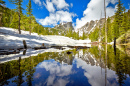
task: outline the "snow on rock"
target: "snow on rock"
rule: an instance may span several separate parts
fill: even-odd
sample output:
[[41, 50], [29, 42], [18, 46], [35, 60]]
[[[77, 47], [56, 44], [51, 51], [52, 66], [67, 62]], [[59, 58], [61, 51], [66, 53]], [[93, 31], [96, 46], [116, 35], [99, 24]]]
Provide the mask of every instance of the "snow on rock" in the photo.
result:
[[38, 47], [42, 46], [43, 42], [44, 44], [44, 46], [58, 45], [59, 46], [66, 46], [68, 45], [75, 46], [75, 45], [80, 43], [80, 44], [85, 42], [86, 41], [86, 43], [88, 43], [91, 41], [85, 40], [83, 41], [76, 40], [66, 37], [62, 36], [50, 35], [39, 35], [36, 33], [31, 33], [31, 35], [29, 35], [29, 31], [25, 31], [21, 30], [21, 34], [18, 34], [18, 30], [16, 29], [4, 27], [0, 27], [0, 49], [8, 49], [23, 48], [23, 40], [25, 40], [27, 44], [28, 47]]
[[93, 28], [90, 30], [88, 34], [90, 34], [90, 32], [94, 31], [95, 27], [97, 24], [95, 24]]

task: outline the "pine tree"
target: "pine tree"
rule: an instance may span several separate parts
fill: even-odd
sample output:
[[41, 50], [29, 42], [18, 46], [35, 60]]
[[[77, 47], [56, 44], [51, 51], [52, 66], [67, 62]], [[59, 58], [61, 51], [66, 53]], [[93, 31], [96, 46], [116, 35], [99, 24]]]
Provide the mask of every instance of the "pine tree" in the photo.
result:
[[123, 3], [122, 5], [121, 0], [118, 0], [117, 10], [115, 14], [114, 25], [114, 34], [117, 39], [120, 35], [120, 29], [122, 21], [123, 14], [122, 16], [123, 12]]
[[0, 1], [0, 5], [5, 4], [5, 1], [1, 0]]
[[[121, 25], [120, 32], [121, 35], [127, 32], [128, 28], [128, 17], [125, 11], [126, 11], [124, 7], [124, 10], [123, 17]], [[125, 42], [126, 44], [126, 33], [124, 37]]]
[[112, 35], [111, 31], [112, 33], [111, 28], [111, 20], [108, 16], [107, 23], [107, 38], [108, 42], [111, 42], [112, 40]]
[[101, 34], [102, 32], [101, 37], [102, 37], [101, 40], [103, 42], [105, 42], [105, 23], [101, 29]]
[[16, 5], [17, 7], [16, 6], [19, 18], [19, 22], [18, 20], [19, 24], [18, 23], [19, 30], [19, 34], [21, 34], [20, 23], [22, 11], [23, 9], [21, 5], [22, 5], [23, 0], [9, 0], [11, 3]]
[[79, 39], [79, 31], [78, 29], [77, 36], [78, 41]]
[[14, 28], [18, 28], [18, 17], [17, 12], [15, 12], [12, 17], [10, 27]]
[[[99, 28], [97, 26], [96, 29], [88, 35], [91, 40], [94, 41], [98, 41], [99, 37]], [[87, 38], [87, 37], [86, 36], [86, 38]]]
[[3, 0], [0, 0], [0, 26], [2, 26], [2, 21], [1, 23], [3, 12], [3, 11], [5, 3]]
[[111, 31], [112, 37], [111, 35], [112, 39], [113, 42], [115, 36], [114, 34], [115, 34], [114, 30], [115, 31], [114, 27], [115, 25], [114, 24], [116, 23], [112, 22], [111, 25]]
[[67, 32], [66, 36], [69, 37], [73, 36], [72, 35], [72, 31], [70, 27], [67, 31]]
[[29, 30], [28, 27], [29, 29], [28, 24], [29, 26], [28, 20], [29, 18], [25, 15], [21, 15], [21, 23], [20, 21], [21, 25], [21, 29], [29, 31]]
[[86, 39], [85, 38], [85, 33], [83, 28], [83, 31], [82, 40]]
[[130, 10], [128, 10], [128, 30], [130, 30]]
[[[36, 21], [34, 16], [32, 16], [31, 19], [32, 23], [31, 21], [32, 29], [31, 27], [31, 32], [33, 32], [33, 30], [36, 25]], [[31, 33], [30, 32], [30, 34], [31, 34]]]
[[32, 11], [31, 4], [31, 0], [29, 0], [29, 3], [28, 3], [26, 11], [27, 11], [27, 14], [29, 18], [29, 24], [30, 34], [31, 36], [31, 21]]

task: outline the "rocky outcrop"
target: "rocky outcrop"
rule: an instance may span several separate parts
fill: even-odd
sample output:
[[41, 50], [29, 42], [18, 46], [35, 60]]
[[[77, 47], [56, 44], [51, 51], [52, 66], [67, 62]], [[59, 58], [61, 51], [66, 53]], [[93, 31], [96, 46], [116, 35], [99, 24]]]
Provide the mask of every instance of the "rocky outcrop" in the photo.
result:
[[105, 21], [105, 19], [103, 17], [101, 20], [97, 20], [95, 21], [91, 20], [91, 21], [86, 23], [85, 25], [80, 28], [78, 28], [78, 31], [84, 31], [84, 32], [89, 34], [89, 33], [95, 29], [97, 26], [98, 28], [100, 24], [102, 28]]
[[[78, 28], [78, 32], [79, 31], [83, 32], [84, 30], [84, 32], [89, 34], [90, 32], [95, 30], [96, 27], [99, 27], [97, 28], [101, 27], [102, 28], [103, 27], [105, 22], [105, 18], [101, 18], [100, 20], [94, 20], [96, 21], [91, 20], [91, 21], [86, 23], [85, 25], [80, 28]], [[111, 21], [112, 23], [114, 19], [113, 15], [112, 17], [110, 17]]]
[[70, 29], [73, 30], [74, 29], [72, 25], [72, 22], [64, 22], [62, 23], [61, 23], [53, 28], [57, 29], [68, 30]]

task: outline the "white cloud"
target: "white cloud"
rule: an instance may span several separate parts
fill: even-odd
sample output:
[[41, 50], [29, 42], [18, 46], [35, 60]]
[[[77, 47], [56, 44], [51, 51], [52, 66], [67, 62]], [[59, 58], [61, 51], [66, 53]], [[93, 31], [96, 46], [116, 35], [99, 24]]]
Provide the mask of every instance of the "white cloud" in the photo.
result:
[[[93, 86], [104, 86], [105, 84], [105, 75], [104, 77], [105, 73], [105, 69], [102, 68], [102, 71], [100, 66], [93, 65], [95, 66], [89, 65], [91, 64], [86, 64], [86, 62], [79, 58], [76, 58], [74, 59], [77, 65], [77, 68], [82, 68], [84, 71], [84, 76], [86, 76], [90, 85]], [[113, 83], [111, 83], [111, 80], [116, 79], [115, 77], [117, 77], [114, 71], [110, 70], [107, 68], [107, 85], [110, 86], [116, 86], [117, 85], [117, 81], [113, 81]]]
[[59, 23], [64, 22], [72, 22], [72, 18], [77, 15], [75, 15], [75, 14], [67, 12], [68, 11], [56, 11], [56, 13], [50, 13], [50, 15], [44, 19], [38, 19], [41, 24], [44, 25], [53, 25], [53, 26], [57, 25], [58, 22], [61, 22]]
[[[58, 24], [56, 23], [68, 22], [72, 22], [72, 18], [75, 16], [77, 16], [73, 13], [68, 12], [69, 10], [68, 11], [69, 7], [69, 4], [64, 1], [66, 0], [45, 0], [47, 1], [43, 2], [43, 4], [49, 12], [49, 16], [48, 16], [44, 19], [36, 19], [43, 25], [53, 25], [54, 26]], [[72, 3], [71, 6], [73, 5]]]
[[119, 1], [117, 0], [110, 0], [111, 3], [114, 4]]
[[[46, 7], [47, 10], [48, 10], [49, 12], [54, 12], [56, 8], [57, 10], [61, 10], [61, 9], [68, 9], [69, 5], [65, 2], [65, 0], [46, 0], [46, 3], [45, 2], [43, 2], [43, 5]], [[56, 6], [54, 7], [54, 6]], [[55, 8], [55, 7], [57, 7]]]
[[73, 7], [73, 3], [72, 4], [71, 2], [70, 7]]
[[[59, 62], [53, 61], [54, 62], [50, 61], [46, 61], [42, 62], [39, 66], [38, 64], [37, 68], [42, 68], [40, 69], [45, 68], [46, 70], [47, 71], [48, 71], [50, 75], [49, 76], [45, 82], [47, 83], [47, 86], [53, 86], [51, 85], [56, 86], [67, 86], [65, 85], [69, 82], [68, 78], [64, 78], [62, 77], [67, 76], [71, 74], [72, 74], [72, 65], [60, 64], [59, 66], [58, 63]], [[58, 76], [58, 80], [57, 78]]]
[[[58, 62], [54, 61], [44, 61], [46, 62], [42, 62], [39, 66], [38, 64], [37, 68], [45, 68], [47, 72], [48, 70], [50, 73], [50, 75], [63, 76], [69, 76], [67, 75], [72, 74], [71, 68], [72, 70], [72, 65], [61, 64], [59, 65], [58, 66]], [[53, 81], [52, 79], [51, 81]]]
[[[102, 13], [104, 14], [104, 0], [91, 0], [87, 6], [86, 10], [83, 12], [83, 17], [81, 19], [77, 18], [76, 21], [76, 26], [75, 27], [76, 29], [81, 27], [87, 23], [88, 22], [92, 20], [99, 20], [100, 18], [101, 12], [102, 10]], [[108, 0], [106, 1], [106, 5], [107, 9], [106, 7], [107, 17], [110, 16], [114, 15], [116, 9], [111, 7], [107, 7], [109, 3], [115, 4], [117, 1], [118, 0]], [[103, 18], [105, 16], [103, 15]]]
[[46, 5], [43, 1], [43, 4], [49, 12], [54, 12], [55, 10], [54, 6], [52, 2], [49, 1], [51, 0], [46, 0]]
[[[48, 72], [49, 72], [49, 76], [48, 77], [45, 81], [47, 85], [52, 86], [50, 85], [57, 86], [66, 86], [70, 81], [75, 83], [75, 79], [74, 81], [71, 77], [70, 79], [71, 75], [75, 75], [78, 74], [79, 71], [76, 69], [80, 69], [79, 68], [83, 70], [83, 73], [86, 78], [91, 86], [103, 86], [105, 85], [105, 68], [102, 68], [102, 71], [100, 66], [98, 66], [96, 65], [100, 63], [96, 61], [99, 59], [95, 60], [95, 58], [92, 54], [84, 53], [84, 55], [82, 50], [80, 50], [79, 55], [77, 54], [76, 56], [79, 56], [73, 60], [73, 62], [74, 65], [59, 64], [57, 63], [59, 62], [53, 61], [44, 61], [37, 66], [36, 69], [39, 69], [39, 67], [41, 71], [44, 71], [43, 68]], [[116, 74], [115, 71], [111, 70], [107, 68], [106, 67], [107, 71], [107, 82], [106, 84], [109, 86], [117, 86], [117, 80], [116, 82], [117, 76]], [[85, 55], [85, 61], [81, 58], [77, 58], [80, 57], [84, 57]], [[89, 62], [90, 60], [93, 61], [88, 64], [85, 62]], [[91, 63], [92, 65], [94, 60], [94, 64], [92, 67]], [[74, 66], [75, 64], [76, 66], [76, 68], [74, 68]], [[110, 81], [113, 80], [113, 82]], [[81, 76], [82, 78], [82, 73]]]
[[57, 9], [67, 9], [68, 5], [69, 6], [65, 1], [66, 0], [52, 0], [52, 1], [56, 6]]
[[116, 10], [116, 8], [109, 7], [108, 6], [106, 10], [107, 18], [109, 15], [109, 17], [113, 15], [114, 15], [114, 14]]
[[39, 5], [40, 7], [42, 4], [40, 0], [39, 0], [33, 0], [34, 3]]

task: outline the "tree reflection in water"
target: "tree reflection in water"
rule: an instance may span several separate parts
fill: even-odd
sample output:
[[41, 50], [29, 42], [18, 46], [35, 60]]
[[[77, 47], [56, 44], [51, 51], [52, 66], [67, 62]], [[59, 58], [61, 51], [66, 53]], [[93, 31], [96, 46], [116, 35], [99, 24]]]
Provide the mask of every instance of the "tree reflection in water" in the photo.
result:
[[[106, 49], [106, 46], [101, 46], [103, 47], [99, 48], [96, 46], [91, 47], [93, 48], [87, 49], [82, 49], [78, 51], [75, 49], [69, 51], [70, 52], [74, 52], [70, 54], [67, 54], [68, 51], [61, 52], [60, 53], [56, 52], [48, 52], [41, 54], [37, 56], [30, 56], [29, 58], [23, 59], [22, 60], [20, 56], [18, 61], [13, 61], [7, 62], [3, 64], [0, 64], [0, 85], [27, 85], [29, 86], [38, 84], [45, 85], [59, 85], [60, 82], [64, 82], [61, 84], [68, 85], [81, 85], [79, 84], [86, 85], [95, 85], [99, 86], [104, 85], [126, 85], [126, 86], [130, 84], [130, 76], [129, 78], [130, 72], [130, 58], [126, 53], [128, 49], [123, 49], [126, 50], [125, 52], [119, 51], [121, 50], [111, 47], [113, 46], [108, 45]], [[84, 81], [88, 80], [87, 81], [87, 82]]]
[[11, 81], [14, 82], [18, 85], [16, 86], [21, 86], [21, 84], [25, 81], [21, 78], [23, 77], [21, 71], [21, 57], [19, 57], [18, 64], [18, 77], [14, 79], [16, 80]]

